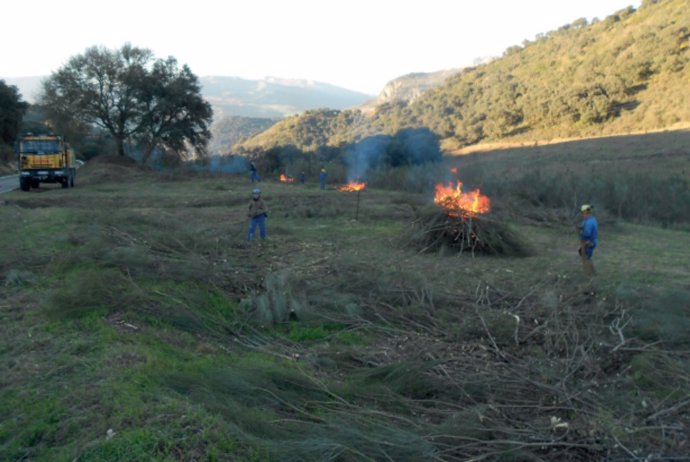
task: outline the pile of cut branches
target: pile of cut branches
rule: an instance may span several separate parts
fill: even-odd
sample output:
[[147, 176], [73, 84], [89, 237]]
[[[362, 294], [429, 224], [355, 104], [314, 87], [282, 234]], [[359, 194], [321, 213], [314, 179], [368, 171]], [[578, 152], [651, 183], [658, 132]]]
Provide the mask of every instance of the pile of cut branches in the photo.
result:
[[434, 207], [420, 210], [412, 223], [412, 232], [410, 236], [412, 244], [423, 252], [437, 251], [442, 248], [447, 248], [459, 253], [466, 252], [506, 256], [525, 256], [529, 254], [527, 246], [503, 223], [484, 215], [450, 215], [445, 211]]

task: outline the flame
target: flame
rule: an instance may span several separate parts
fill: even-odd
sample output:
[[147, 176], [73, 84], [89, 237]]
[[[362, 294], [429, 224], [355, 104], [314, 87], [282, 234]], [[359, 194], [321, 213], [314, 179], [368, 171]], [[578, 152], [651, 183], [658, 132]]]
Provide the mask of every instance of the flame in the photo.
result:
[[481, 194], [479, 188], [469, 192], [462, 192], [462, 182], [458, 181], [455, 187], [450, 182], [447, 186], [440, 183], [436, 185], [434, 203], [439, 206], [445, 209], [449, 215], [461, 217], [487, 213], [491, 208], [489, 197]]
[[365, 189], [366, 185], [366, 182], [352, 181], [347, 184], [339, 187], [338, 188], [339, 191], [348, 192], [356, 192]]
[[294, 178], [288, 177], [284, 174], [280, 174], [279, 178], [280, 182], [288, 183], [292, 183], [295, 181]]

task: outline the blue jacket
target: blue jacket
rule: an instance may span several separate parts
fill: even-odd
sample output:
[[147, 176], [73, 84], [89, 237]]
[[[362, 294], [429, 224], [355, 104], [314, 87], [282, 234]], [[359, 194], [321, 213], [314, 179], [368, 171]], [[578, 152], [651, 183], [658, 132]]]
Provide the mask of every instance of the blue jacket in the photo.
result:
[[583, 219], [580, 226], [580, 239], [583, 241], [591, 241], [595, 248], [598, 244], [598, 223], [595, 217], [590, 215]]

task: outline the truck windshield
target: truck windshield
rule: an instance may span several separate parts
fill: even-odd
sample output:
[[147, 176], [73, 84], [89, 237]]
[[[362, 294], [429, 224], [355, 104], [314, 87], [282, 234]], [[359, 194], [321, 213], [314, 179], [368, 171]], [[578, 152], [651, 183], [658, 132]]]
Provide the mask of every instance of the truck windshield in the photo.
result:
[[56, 140], [30, 140], [26, 141], [20, 141], [20, 153], [41, 154], [58, 153], [61, 151], [60, 146], [60, 142]]

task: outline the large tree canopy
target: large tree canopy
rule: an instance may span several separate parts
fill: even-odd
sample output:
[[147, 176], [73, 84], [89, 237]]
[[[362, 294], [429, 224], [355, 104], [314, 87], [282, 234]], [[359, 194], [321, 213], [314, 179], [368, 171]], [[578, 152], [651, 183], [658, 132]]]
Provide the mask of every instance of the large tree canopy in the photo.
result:
[[52, 75], [44, 83], [41, 101], [49, 109], [53, 119], [75, 119], [83, 123], [94, 124], [108, 131], [117, 142], [119, 154], [124, 155], [125, 141], [132, 140], [141, 146], [143, 162], [158, 147], [175, 153], [180, 156], [192, 150], [201, 155], [205, 153], [210, 134], [209, 127], [212, 117], [211, 105], [202, 98], [198, 79], [186, 65], [180, 68], [174, 58], [155, 59], [151, 51], [126, 44], [119, 50], [110, 50], [98, 47], [88, 48], [85, 53], [71, 58], [68, 63]]
[[11, 144], [16, 138], [18, 134], [19, 128], [25, 113], [28, 108], [28, 104], [22, 100], [21, 96], [16, 86], [7, 85], [4, 80], [0, 80], [0, 142]]

